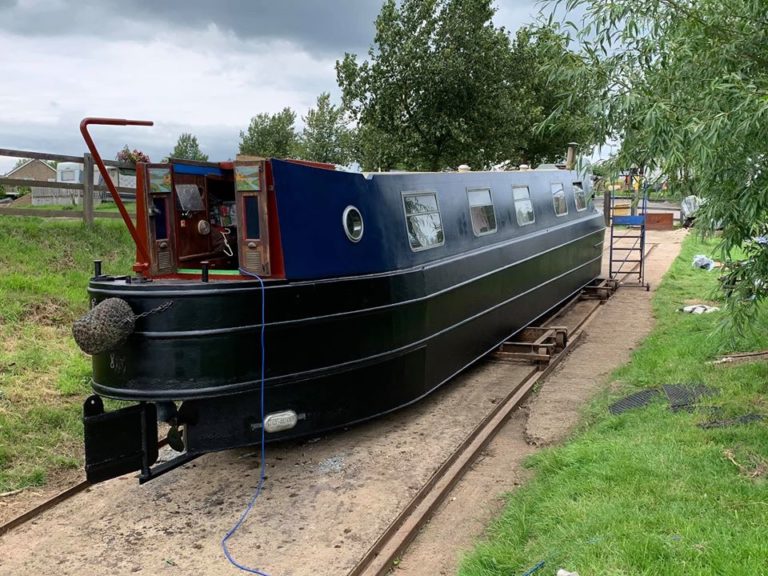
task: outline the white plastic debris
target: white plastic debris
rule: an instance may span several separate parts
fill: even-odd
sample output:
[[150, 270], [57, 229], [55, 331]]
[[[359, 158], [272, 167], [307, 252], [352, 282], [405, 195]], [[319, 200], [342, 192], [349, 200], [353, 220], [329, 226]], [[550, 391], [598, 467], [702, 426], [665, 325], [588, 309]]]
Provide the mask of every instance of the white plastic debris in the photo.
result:
[[708, 271], [713, 269], [717, 264], [711, 259], [704, 255], [696, 255], [693, 259], [693, 267], [704, 269]]
[[679, 310], [686, 313], [697, 314], [706, 314], [716, 312], [720, 310], [720, 308], [715, 306], [711, 306], [702, 304], [698, 304], [694, 305], [685, 306]]
[[578, 572], [571, 572], [561, 568], [557, 571], [556, 576], [579, 576]]
[[686, 220], [690, 218], [695, 218], [696, 214], [700, 208], [702, 203], [700, 198], [694, 195], [692, 195], [684, 198], [681, 202], [681, 215], [683, 220]]

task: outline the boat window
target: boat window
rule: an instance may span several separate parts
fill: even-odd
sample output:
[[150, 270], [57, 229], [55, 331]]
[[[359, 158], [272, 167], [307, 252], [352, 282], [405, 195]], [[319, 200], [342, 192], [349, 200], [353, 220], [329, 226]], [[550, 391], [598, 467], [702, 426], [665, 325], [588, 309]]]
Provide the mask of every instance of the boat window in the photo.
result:
[[562, 216], [568, 214], [568, 209], [565, 196], [564, 188], [562, 183], [551, 184], [551, 189], [553, 196], [553, 203], [556, 216]]
[[442, 245], [444, 241], [444, 235], [437, 200], [435, 193], [405, 193], [403, 198], [408, 236], [411, 249], [415, 251], [422, 250]]
[[258, 196], [254, 195], [247, 195], [243, 197], [245, 210], [246, 239], [260, 239], [259, 214]]
[[587, 206], [587, 202], [586, 193], [583, 187], [581, 182], [574, 182], [573, 185], [574, 196], [576, 208], [577, 211], [581, 211], [586, 210]]
[[513, 187], [513, 196], [517, 220], [517, 221], [520, 226], [524, 226], [535, 222], [535, 216], [528, 187]]
[[165, 198], [153, 198], [153, 211], [152, 213], [155, 226], [155, 240], [163, 240], [168, 239], [167, 219], [166, 200]]
[[359, 210], [353, 206], [348, 206], [343, 213], [342, 221], [346, 235], [350, 241], [357, 242], [362, 238], [364, 229], [362, 216]]
[[205, 208], [200, 190], [196, 184], [177, 184], [176, 187], [177, 196], [182, 211], [186, 212], [201, 211], [205, 211]]
[[495, 213], [491, 193], [489, 189], [469, 189], [467, 191], [470, 209], [470, 213], [474, 235], [478, 236], [492, 233], [496, 231], [497, 227]]

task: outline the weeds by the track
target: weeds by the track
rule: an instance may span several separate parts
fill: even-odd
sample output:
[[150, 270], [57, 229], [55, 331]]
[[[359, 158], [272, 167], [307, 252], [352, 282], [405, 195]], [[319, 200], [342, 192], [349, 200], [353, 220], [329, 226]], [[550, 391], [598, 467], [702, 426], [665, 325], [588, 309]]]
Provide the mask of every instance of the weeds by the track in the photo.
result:
[[[719, 274], [691, 268], [694, 253], [711, 253], [713, 245], [703, 243], [692, 235], [686, 240], [681, 254], [654, 296], [655, 329], [633, 356], [632, 361], [614, 374], [616, 383], [589, 406], [581, 427], [568, 444], [540, 452], [528, 461], [537, 474], [529, 484], [509, 496], [505, 511], [489, 530], [488, 539], [466, 558], [460, 571], [463, 576], [518, 575], [545, 559], [543, 574], [554, 574], [559, 567], [586, 574], [618, 575], [767, 574], [768, 540], [768, 420], [724, 428], [702, 429], [696, 425], [714, 418], [723, 419], [749, 413], [768, 414], [768, 363], [708, 365], [721, 352], [768, 348], [767, 334], [725, 345], [717, 329], [721, 314], [685, 315], [676, 310], [685, 304], [712, 300]], [[702, 383], [720, 390], [719, 396], [704, 399], [694, 412], [671, 412], [662, 396], [650, 406], [611, 416], [606, 408], [613, 400], [638, 390], [669, 383]]]
[[122, 221], [98, 221], [90, 230], [77, 220], [50, 220], [0, 215], [0, 492], [42, 484], [57, 470], [80, 467], [82, 458], [81, 404], [89, 391], [90, 359], [77, 348], [71, 336], [71, 322], [86, 311], [88, 301], [86, 289], [93, 268], [92, 259], [104, 259], [104, 273], [124, 274], [128, 272], [133, 261], [133, 245]]

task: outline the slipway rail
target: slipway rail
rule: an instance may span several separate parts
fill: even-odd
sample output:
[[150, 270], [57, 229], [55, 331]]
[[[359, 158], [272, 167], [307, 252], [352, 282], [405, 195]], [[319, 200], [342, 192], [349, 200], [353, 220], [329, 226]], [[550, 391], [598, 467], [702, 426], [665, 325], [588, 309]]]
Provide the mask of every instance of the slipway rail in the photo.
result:
[[[92, 486], [93, 484], [86, 480], [84, 480], [57, 494], [31, 509], [5, 523], [0, 526], [0, 536], [32, 520], [61, 503], [69, 499]], [[161, 448], [167, 444], [167, 439], [163, 439], [158, 444], [158, 448]]]
[[[469, 466], [498, 431], [511, 413], [518, 406], [535, 384], [548, 376], [554, 368], [571, 350], [582, 334], [584, 328], [616, 287], [603, 281], [596, 283], [568, 302], [542, 324], [543, 328], [551, 327], [558, 343], [554, 346], [533, 345], [553, 352], [547, 363], [542, 360], [540, 350], [536, 349], [530, 358], [531, 368], [524, 378], [515, 384], [504, 400], [496, 405], [492, 412], [485, 417], [453, 453], [439, 468], [379, 538], [348, 576], [354, 576], [386, 574], [392, 567], [394, 562], [405, 549]], [[92, 486], [90, 482], [84, 480], [49, 499], [32, 509], [0, 526], [0, 536], [38, 517], [45, 512]], [[583, 317], [577, 319], [576, 329], [570, 330], [565, 339], [559, 337], [565, 329], [557, 324], [563, 316], [585, 299], [591, 303]], [[520, 361], [520, 358], [511, 359], [505, 355], [503, 348], [507, 345], [520, 345], [520, 341], [512, 341], [501, 346], [498, 352], [492, 353], [491, 358], [499, 362]], [[164, 440], [159, 443], [160, 448], [168, 442]]]
[[92, 484], [87, 481], [83, 481], [65, 490], [44, 502], [0, 526], [0, 536], [32, 520], [44, 512], [67, 500], [90, 487]]
[[[576, 345], [602, 305], [618, 287], [615, 281], [598, 279], [530, 332], [536, 336], [532, 340], [520, 339], [505, 342], [490, 358], [496, 362], [523, 361], [531, 362], [530, 370], [510, 390], [507, 395], [473, 430], [448, 458], [440, 466], [409, 503], [397, 516], [347, 576], [382, 576], [389, 573], [423, 526], [427, 522], [474, 461], [502, 427], [512, 412], [517, 409], [535, 385], [545, 379]], [[82, 481], [21, 515], [0, 526], [0, 536], [26, 523], [90, 487], [91, 483]], [[505, 354], [506, 345], [517, 346], [522, 345], [531, 347], [529, 359], [516, 353], [514, 359]], [[565, 316], [574, 311], [578, 303], [585, 303], [566, 328], [561, 325]], [[651, 244], [646, 253], [646, 257], [656, 246]], [[166, 445], [164, 439], [158, 446]]]
[[[354, 568], [349, 572], [347, 576], [382, 576], [389, 573], [396, 565], [398, 560], [474, 461], [503, 426], [512, 412], [517, 409], [535, 385], [547, 377], [570, 352], [581, 338], [600, 307], [616, 289], [616, 283], [601, 280], [583, 291], [542, 324], [532, 330], [535, 334], [552, 335], [551, 346], [540, 346], [548, 342], [513, 341], [503, 344], [493, 358], [498, 361], [526, 361], [522, 354], [516, 353], [513, 359], [503, 350], [506, 345], [532, 345], [539, 348], [531, 352], [528, 361], [532, 363], [531, 369], [475, 428], [445, 461], [389, 526]], [[587, 299], [591, 303], [571, 331], [555, 324], [578, 303]], [[551, 353], [545, 361], [545, 350]], [[563, 339], [564, 331], [568, 334]]]
[[[390, 573], [409, 546], [467, 470], [502, 427], [512, 412], [517, 409], [535, 385], [545, 379], [576, 345], [601, 306], [618, 289], [619, 283], [611, 279], [598, 279], [534, 329], [533, 333], [550, 335], [553, 346], [530, 350], [529, 360], [533, 365], [530, 371], [512, 388], [508, 394], [477, 426], [445, 461], [387, 528], [354, 568], [349, 572], [347, 576], [383, 576]], [[585, 300], [593, 302], [562, 338], [563, 328], [557, 323], [580, 302]], [[509, 357], [505, 355], [505, 344], [496, 353], [497, 361], [506, 361]], [[545, 349], [553, 353], [545, 362], [541, 357]], [[644, 256], [648, 256], [657, 245], [648, 246]], [[518, 345], [522, 343], [513, 341], [508, 344]], [[523, 344], [532, 344], [526, 339]]]

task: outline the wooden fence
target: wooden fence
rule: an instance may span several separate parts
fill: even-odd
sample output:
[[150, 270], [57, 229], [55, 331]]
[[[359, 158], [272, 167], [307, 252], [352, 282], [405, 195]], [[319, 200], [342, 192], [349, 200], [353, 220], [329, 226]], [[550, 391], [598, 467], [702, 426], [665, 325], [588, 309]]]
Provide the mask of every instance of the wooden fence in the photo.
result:
[[[120, 218], [120, 213], [95, 213], [94, 208], [94, 193], [108, 191], [107, 186], [94, 184], [94, 162], [90, 153], [85, 153], [82, 157], [0, 148], [0, 156], [4, 156], [49, 161], [78, 163], [83, 165], [84, 183], [56, 182], [0, 177], [0, 185], [15, 187], [25, 187], [46, 188], [82, 191], [82, 210], [46, 210], [6, 207], [0, 206], [0, 215], [13, 215], [47, 217], [82, 217], [86, 224], [91, 225], [95, 217], [106, 218]], [[134, 165], [105, 160], [105, 165], [125, 169], [135, 169]], [[135, 194], [135, 188], [117, 187], [118, 194]]]

